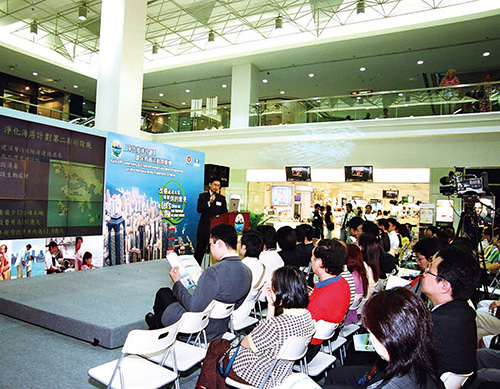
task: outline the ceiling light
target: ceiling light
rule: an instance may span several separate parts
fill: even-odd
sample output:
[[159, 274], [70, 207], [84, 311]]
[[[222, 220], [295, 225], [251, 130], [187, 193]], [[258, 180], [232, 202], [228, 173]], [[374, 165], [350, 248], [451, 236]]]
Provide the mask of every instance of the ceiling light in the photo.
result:
[[308, 77], [309, 76], [311, 78], [312, 78], [316, 75], [313, 73], [309, 73]]
[[268, 80], [267, 79], [263, 79], [262, 82], [264, 83], [268, 83]]
[[488, 51], [487, 51], [483, 53], [484, 58], [485, 57], [490, 56], [491, 53]]
[[417, 64], [420, 65], [424, 64], [424, 60], [419, 60], [418, 59]]
[[32, 72], [33, 77], [34, 76], [38, 76], [38, 73], [34, 71], [35, 72]]
[[24, 89], [27, 91], [31, 90], [30, 89], [29, 85], [28, 87], [27, 85]]
[[212, 31], [210, 31], [208, 35], [208, 42], [214, 42], [215, 40], [215, 33]]
[[366, 71], [366, 68], [364, 67], [360, 67], [359, 71], [360, 70], [362, 72]]
[[79, 85], [75, 84], [74, 83], [73, 88], [77, 89], [79, 87], [77, 86]]
[[282, 90], [281, 89], [280, 94], [285, 94], [285, 92], [286, 91]]
[[84, 5], [83, 5], [79, 7], [78, 15], [78, 19], [82, 21], [85, 21], [87, 18], [87, 7]]
[[159, 96], [162, 97], [164, 96], [164, 93], [159, 93]]
[[180, 103], [183, 105], [185, 105], [187, 103], [183, 101], [183, 102]]
[[283, 26], [283, 18], [282, 20], [281, 16], [278, 16], [275, 21], [275, 28], [277, 29], [281, 29]]
[[154, 55], [158, 54], [159, 48], [158, 44], [156, 43], [154, 43], [152, 47], [152, 54]]
[[186, 89], [185, 91], [186, 93], [190, 93], [190, 89]]
[[154, 109], [157, 109], [159, 107], [155, 106], [154, 105]]
[[222, 88], [227, 88], [227, 85], [226, 84], [222, 84]]
[[365, 4], [364, 0], [359, 0], [357, 4], [357, 14], [364, 13], [365, 13]]
[[38, 32], [38, 26], [36, 21], [32, 21], [30, 25], [30, 33], [32, 36], [36, 36]]

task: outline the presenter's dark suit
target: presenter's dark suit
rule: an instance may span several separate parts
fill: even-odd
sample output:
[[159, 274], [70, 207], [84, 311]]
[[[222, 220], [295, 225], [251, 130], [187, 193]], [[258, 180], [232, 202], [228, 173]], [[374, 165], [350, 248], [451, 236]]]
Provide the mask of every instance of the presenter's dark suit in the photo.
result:
[[210, 219], [215, 216], [228, 212], [225, 196], [217, 193], [215, 200], [216, 201], [210, 202], [211, 192], [204, 192], [199, 195], [197, 206], [197, 212], [200, 213], [200, 218], [197, 231], [197, 243], [194, 256], [200, 265], [208, 245], [210, 233]]
[[432, 310], [431, 314], [435, 332], [436, 340], [436, 347], [439, 365], [439, 375], [448, 371], [459, 374], [467, 374], [477, 369], [477, 363], [476, 350], [477, 346], [475, 312], [465, 301], [453, 300], [453, 301], [443, 304]]

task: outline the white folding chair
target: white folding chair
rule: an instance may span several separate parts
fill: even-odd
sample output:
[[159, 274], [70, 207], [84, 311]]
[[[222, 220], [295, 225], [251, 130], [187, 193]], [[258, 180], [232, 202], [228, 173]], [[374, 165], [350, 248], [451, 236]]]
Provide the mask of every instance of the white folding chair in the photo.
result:
[[328, 340], [327, 352], [319, 351], [315, 357], [309, 362], [307, 362], [304, 356], [304, 362], [308, 368], [306, 370], [309, 376], [317, 376], [325, 371], [335, 363], [336, 357], [332, 355], [333, 353], [331, 339], [334, 335], [336, 330], [341, 323], [333, 323], [322, 320], [320, 320], [315, 323], [316, 330], [313, 336], [315, 339]]
[[233, 311], [231, 318], [230, 325], [230, 329], [233, 334], [255, 324], [259, 321], [256, 317], [252, 317], [251, 314], [255, 307], [256, 302], [260, 295], [260, 289], [252, 289], [247, 296], [245, 300], [240, 307]]
[[210, 313], [210, 318], [215, 319], [223, 319], [229, 317], [232, 313], [234, 309], [235, 304], [233, 303], [223, 303], [219, 301], [213, 300], [211, 304], [212, 308], [211, 312]]
[[176, 370], [172, 371], [160, 365], [159, 365], [139, 356], [145, 354], [161, 352], [165, 360], [171, 350], [171, 347], [175, 341], [178, 329], [179, 321], [171, 326], [156, 330], [134, 330], [129, 332], [121, 353], [119, 359], [101, 365], [88, 370], [88, 375], [94, 379], [104, 384], [109, 388], [158, 388], [176, 380], [178, 375]]
[[[194, 344], [192, 344], [177, 340], [172, 347], [172, 351], [164, 361], [163, 365], [181, 372], [187, 371], [197, 364], [203, 361], [205, 358], [208, 346], [204, 329], [208, 324], [211, 305], [203, 312], [185, 312], [179, 322], [178, 333], [189, 334], [189, 335], [196, 334]], [[160, 352], [144, 355], [144, 357], [160, 365], [164, 354]], [[180, 388], [179, 376], [175, 383], [176, 388]], [[203, 334], [204, 340], [203, 344], [201, 337]]]
[[450, 372], [446, 372], [442, 374], [440, 378], [442, 382], [443, 382], [446, 389], [460, 389], [465, 383], [469, 377], [473, 375], [474, 372], [473, 372], [466, 374], [458, 374]]
[[[301, 368], [303, 367], [302, 359], [307, 352], [307, 348], [312, 336], [302, 337], [291, 336], [285, 341], [277, 355], [265, 378], [259, 387], [259, 389], [263, 388], [270, 377], [274, 388], [276, 386], [272, 373], [279, 360], [284, 360], [293, 361], [300, 360]], [[243, 389], [258, 389], [250, 385], [241, 384], [227, 377], [225, 381], [230, 386]]]

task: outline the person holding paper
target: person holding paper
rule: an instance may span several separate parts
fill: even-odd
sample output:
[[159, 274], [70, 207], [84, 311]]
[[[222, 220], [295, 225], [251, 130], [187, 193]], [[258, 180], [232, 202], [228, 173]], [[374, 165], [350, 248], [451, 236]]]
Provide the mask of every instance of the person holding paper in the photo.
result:
[[200, 213], [200, 218], [196, 235], [197, 241], [194, 257], [200, 265], [207, 250], [209, 240], [210, 224], [210, 219], [215, 216], [229, 212], [228, 211], [225, 197], [218, 193], [221, 183], [219, 177], [211, 177], [209, 184], [209, 191], [201, 193], [199, 196], [197, 204], [197, 212]]
[[[153, 308], [154, 313], [148, 313], [145, 318], [150, 329], [156, 329], [166, 327], [178, 321], [184, 312], [203, 312], [214, 299], [226, 304], [235, 303], [237, 308], [245, 299], [251, 288], [252, 274], [249, 268], [243, 264], [237, 252], [237, 233], [233, 226], [226, 224], [219, 224], [210, 230], [210, 240], [211, 252], [217, 263], [205, 269], [200, 277], [196, 288], [191, 295], [182, 283], [178, 267], [173, 267], [169, 274], [174, 284], [172, 288], [162, 288], [157, 291]], [[229, 317], [224, 319], [210, 319], [209, 324], [206, 329], [207, 340], [211, 341], [221, 337], [228, 328]]]

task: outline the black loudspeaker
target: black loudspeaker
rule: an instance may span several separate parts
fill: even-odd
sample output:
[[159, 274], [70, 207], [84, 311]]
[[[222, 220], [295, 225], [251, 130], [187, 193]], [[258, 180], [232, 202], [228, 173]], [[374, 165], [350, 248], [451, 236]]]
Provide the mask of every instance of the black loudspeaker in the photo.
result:
[[205, 172], [204, 185], [208, 185], [211, 178], [216, 177], [220, 178], [221, 183], [221, 187], [228, 187], [229, 183], [229, 176], [230, 168], [225, 166], [216, 165], [210, 164], [205, 164]]

